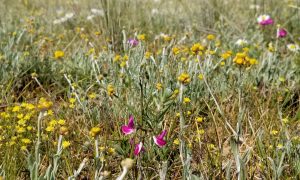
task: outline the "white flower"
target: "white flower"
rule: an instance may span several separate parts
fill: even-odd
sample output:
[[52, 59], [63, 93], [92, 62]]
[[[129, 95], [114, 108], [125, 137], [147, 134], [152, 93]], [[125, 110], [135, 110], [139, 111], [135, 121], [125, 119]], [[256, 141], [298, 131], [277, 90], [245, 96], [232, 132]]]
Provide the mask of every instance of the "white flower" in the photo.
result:
[[257, 19], [258, 24], [259, 23], [263, 23], [262, 22], [270, 19], [271, 17], [269, 15], [263, 14], [265, 15], [260, 15]]
[[295, 52], [299, 51], [300, 48], [299, 47], [297, 44], [288, 44], [287, 47], [290, 51]]
[[95, 16], [96, 15], [89, 15], [88, 17], [87, 15], [87, 20], [91, 21]]
[[158, 14], [159, 13], [158, 9], [155, 8], [151, 10], [151, 14], [154, 15]]
[[238, 39], [235, 44], [239, 46], [243, 46], [248, 44], [248, 41], [244, 39]]
[[54, 24], [60, 24], [65, 22], [72, 18], [73, 18], [74, 14], [75, 13], [66, 13], [64, 17], [62, 17], [59, 19], [54, 20], [53, 23]]
[[102, 9], [98, 9], [92, 8], [91, 10], [92, 14], [96, 15], [103, 16], [105, 15], [103, 10]]
[[68, 13], [64, 15], [66, 16], [65, 17], [67, 20], [72, 18], [74, 15], [74, 13]]

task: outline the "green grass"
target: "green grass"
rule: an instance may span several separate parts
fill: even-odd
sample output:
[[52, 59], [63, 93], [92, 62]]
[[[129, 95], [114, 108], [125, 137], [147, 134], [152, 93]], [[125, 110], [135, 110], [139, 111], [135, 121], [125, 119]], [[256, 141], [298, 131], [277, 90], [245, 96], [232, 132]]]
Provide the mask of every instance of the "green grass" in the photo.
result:
[[[4, 0], [0, 10], [0, 179], [84, 179], [115, 179], [124, 173], [128, 179], [300, 179], [299, 144], [300, 140], [299, 133], [300, 120], [299, 101], [300, 50], [293, 52], [286, 45], [291, 44], [299, 44], [300, 1], [258, 1], [214, 0], [210, 1], [170, 0], [159, 1], [127, 0], [50, 1], [20, 0], [16, 2]], [[124, 136], [120, 127], [127, 124], [130, 115], [134, 115], [135, 133]], [[276, 23], [263, 27], [257, 24], [256, 18], [263, 14], [269, 14]], [[160, 134], [163, 130], [167, 130], [166, 145], [160, 148], [153, 142], [153, 136]], [[276, 38], [277, 23], [289, 32], [285, 38]], [[143, 141], [144, 151], [134, 157], [134, 146]], [[103, 10], [91, 20], [87, 20], [92, 8]], [[62, 23], [55, 24], [54, 21], [63, 18], [68, 13], [74, 13], [73, 17]], [[139, 44], [135, 47], [129, 47], [128, 38], [139, 38]], [[237, 39], [246, 39], [248, 43], [241, 46], [236, 45]], [[186, 73], [190, 81], [179, 79], [181, 73]], [[55, 51], [63, 51], [62, 57], [55, 57]], [[100, 127], [100, 132], [94, 132], [93, 127]], [[259, 8], [250, 7], [257, 4]]]

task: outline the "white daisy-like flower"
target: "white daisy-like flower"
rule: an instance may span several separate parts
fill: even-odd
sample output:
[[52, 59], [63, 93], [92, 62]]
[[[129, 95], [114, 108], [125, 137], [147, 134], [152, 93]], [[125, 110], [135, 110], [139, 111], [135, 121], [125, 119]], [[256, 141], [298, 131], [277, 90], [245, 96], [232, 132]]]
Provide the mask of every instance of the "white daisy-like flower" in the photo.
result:
[[299, 51], [300, 49], [298, 45], [296, 44], [288, 44], [287, 47], [290, 51], [295, 52]]
[[239, 39], [234, 43], [239, 46], [243, 46], [248, 44], [248, 41], [244, 39]]
[[66, 16], [65, 17], [67, 20], [72, 18], [74, 15], [74, 13], [68, 13], [64, 15]]

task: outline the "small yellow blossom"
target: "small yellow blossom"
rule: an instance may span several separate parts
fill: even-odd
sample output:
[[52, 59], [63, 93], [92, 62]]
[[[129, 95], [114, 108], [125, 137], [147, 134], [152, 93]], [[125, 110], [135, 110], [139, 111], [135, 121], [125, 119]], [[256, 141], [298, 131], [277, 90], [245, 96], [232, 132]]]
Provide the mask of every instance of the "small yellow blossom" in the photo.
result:
[[191, 101], [191, 99], [187, 97], [186, 96], [183, 100], [184, 103], [190, 103]]
[[277, 135], [279, 132], [276, 130], [272, 130], [271, 133], [271, 135]]
[[110, 84], [107, 86], [107, 92], [109, 96], [113, 96], [115, 93], [114, 87]]
[[146, 39], [146, 35], [144, 34], [139, 34], [137, 37], [137, 39], [141, 41], [145, 41]]
[[93, 137], [95, 137], [100, 134], [101, 129], [98, 127], [93, 127], [90, 131], [90, 135]]
[[70, 141], [64, 141], [62, 142], [62, 146], [65, 150], [67, 148], [71, 145]]
[[64, 57], [64, 52], [60, 50], [58, 50], [54, 52], [54, 57], [55, 59], [59, 59]]
[[161, 83], [157, 83], [156, 85], [156, 89], [159, 90], [161, 90], [163, 86], [162, 85]]
[[195, 121], [196, 119], [196, 122], [202, 123], [200, 122], [203, 122], [203, 117], [196, 117]]
[[146, 51], [144, 56], [147, 60], [148, 59], [151, 57], [152, 53], [148, 51]]
[[178, 138], [176, 138], [173, 142], [173, 144], [178, 145], [180, 144], [180, 142]]
[[21, 138], [21, 142], [25, 144], [30, 144], [31, 142], [31, 140], [27, 138], [23, 138], [22, 140]]
[[211, 34], [210, 33], [207, 37], [208, 40], [214, 40], [216, 38], [215, 35]]
[[198, 76], [199, 80], [203, 80], [203, 74], [199, 74]]

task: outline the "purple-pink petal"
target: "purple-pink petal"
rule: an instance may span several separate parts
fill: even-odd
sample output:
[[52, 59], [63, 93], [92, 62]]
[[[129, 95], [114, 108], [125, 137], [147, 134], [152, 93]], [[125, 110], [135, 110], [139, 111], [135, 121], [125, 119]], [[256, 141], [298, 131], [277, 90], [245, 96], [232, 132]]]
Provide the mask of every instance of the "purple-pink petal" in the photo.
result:
[[287, 31], [283, 28], [279, 28], [277, 31], [277, 38], [282, 38], [286, 36], [287, 35]]
[[133, 128], [134, 128], [134, 118], [131, 114], [130, 116], [128, 124], [128, 127]]
[[160, 147], [164, 147], [162, 146], [166, 145], [166, 141], [157, 137], [153, 136], [153, 137], [155, 144], [159, 146]]
[[143, 143], [141, 142], [135, 146], [134, 153], [135, 156], [139, 155], [139, 154], [143, 149]]
[[166, 130], [161, 131], [163, 132], [156, 138], [163, 139], [167, 132]]
[[139, 42], [138, 40], [130, 38], [128, 41], [129, 44], [133, 47], [137, 46]]
[[133, 128], [123, 125], [121, 128], [122, 132], [126, 135], [132, 134], [134, 132], [134, 128]]
[[264, 20], [260, 22], [260, 25], [269, 25], [274, 23], [273, 19], [269, 18], [269, 19]]

